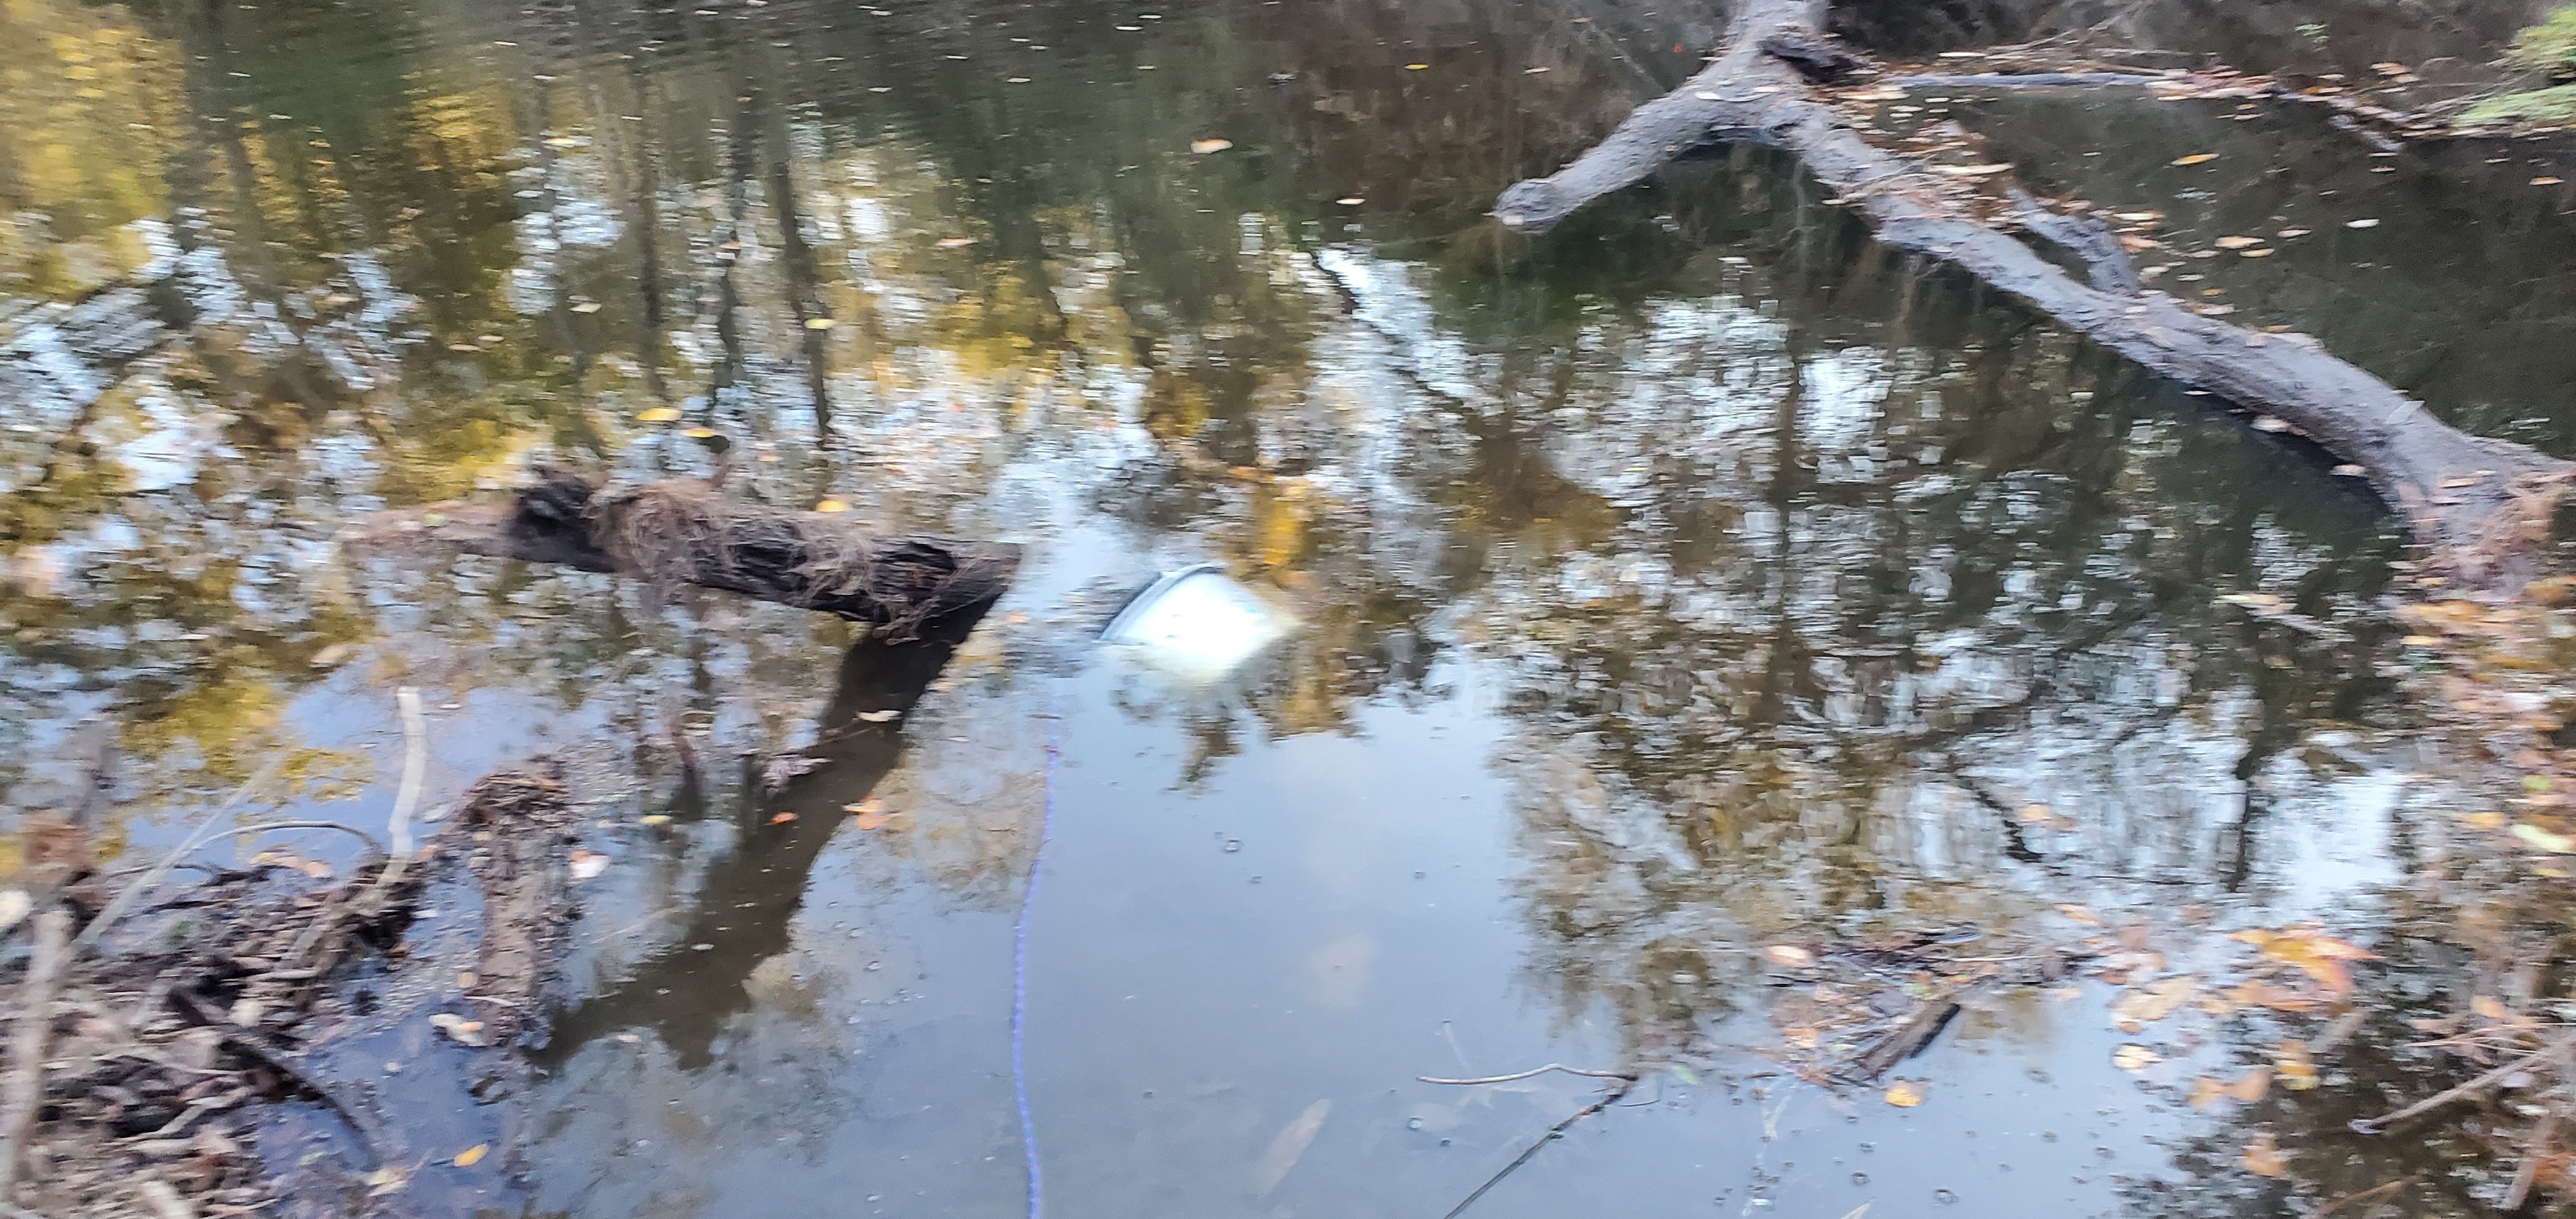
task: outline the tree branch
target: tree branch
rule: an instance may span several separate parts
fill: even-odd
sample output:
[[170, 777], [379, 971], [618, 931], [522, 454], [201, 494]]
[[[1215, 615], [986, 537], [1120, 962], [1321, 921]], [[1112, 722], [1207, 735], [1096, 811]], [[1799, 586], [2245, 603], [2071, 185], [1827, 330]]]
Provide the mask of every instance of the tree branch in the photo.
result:
[[1607, 138], [1556, 174], [1515, 184], [1499, 197], [1494, 216], [1516, 232], [1542, 233], [1591, 201], [1635, 183], [1686, 150], [1712, 143], [1750, 143], [1784, 150], [1873, 225], [1882, 245], [1944, 260], [2149, 370], [2286, 421], [2344, 460], [2359, 465], [2438, 563], [2464, 582], [2497, 587], [2526, 579], [2549, 512], [2576, 467], [2520, 445], [2462, 434], [2378, 378], [2329, 354], [2308, 335], [2256, 333], [2197, 314], [2169, 295], [2130, 287], [2135, 274], [2103, 259], [2084, 222], [2029, 205], [2019, 223], [2084, 259], [2095, 283], [2079, 284], [2031, 248], [1977, 219], [1971, 188], [1864, 140], [1814, 91], [1797, 68], [1764, 51], [1765, 40], [1804, 46], [1821, 37], [1822, 0], [1747, 0], [1717, 60], [1674, 92], [1639, 108]]

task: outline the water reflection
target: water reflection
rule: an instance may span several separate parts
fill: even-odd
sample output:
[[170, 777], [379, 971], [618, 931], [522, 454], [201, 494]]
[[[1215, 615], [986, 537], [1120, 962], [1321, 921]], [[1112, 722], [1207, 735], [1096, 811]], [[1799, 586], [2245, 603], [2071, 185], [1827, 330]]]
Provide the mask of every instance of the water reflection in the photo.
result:
[[[288, 749], [324, 815], [369, 816], [383, 688], [400, 679], [439, 691], [442, 782], [540, 746], [597, 762], [594, 840], [617, 858], [591, 894], [536, 1126], [549, 1140], [538, 1205], [577, 1214], [851, 1208], [850, 1195], [963, 1214], [1011, 1207], [1020, 1187], [1003, 1056], [1010, 926], [1050, 795], [1065, 826], [1033, 952], [1035, 1087], [1065, 1213], [1348, 1213], [1375, 1203], [1444, 1210], [1583, 1097], [1562, 1080], [1462, 1098], [1408, 1081], [1566, 1060], [1710, 1063], [1765, 1000], [1743, 948], [1783, 930], [1973, 922], [1999, 939], [2042, 936], [2053, 903], [2236, 903], [2277, 916], [2353, 901], [2387, 860], [2320, 870], [2311, 839], [2357, 803], [2351, 767], [2305, 747], [2318, 724], [2375, 715], [2388, 636], [2373, 608], [2400, 542], [2367, 494], [2299, 445], [2254, 434], [1947, 276], [1884, 258], [1783, 165], [1752, 154], [1686, 166], [1531, 246], [1481, 221], [1493, 189], [1581, 145], [1624, 103], [1688, 67], [1706, 30], [1606, 8], [1586, 22], [1492, 6], [951, 9], [768, 4], [114, 7], [20, 0], [7, 7], [1, 436], [0, 789], [21, 814], [74, 809], [109, 736], [117, 806], [141, 831]], [[495, 485], [540, 453], [628, 476], [699, 473], [771, 504], [843, 500], [857, 520], [1032, 543], [1021, 586], [971, 638], [888, 650], [792, 611], [495, 562], [344, 558], [332, 539], [362, 513]], [[1645, 1210], [1755, 1197], [1849, 1212], [1851, 1131], [1728, 1057], [1480, 1204], [1505, 1215], [1576, 1206], [1617, 1178]], [[1091, 660], [1100, 589], [1198, 558], [1276, 591], [1307, 626], [1255, 682], [1196, 699]], [[2068, 1077], [2027, 1104], [2083, 1114], [2128, 1091], [2090, 1022], [2020, 1007], [1980, 1013], [1935, 1066], [2007, 1099], [2030, 1096], [2021, 1054]], [[2011, 1180], [1932, 1130], [1875, 1177], [2006, 1206]], [[2014, 1153], [2081, 1206], [2110, 1200], [2085, 1150]], [[802, 747], [834, 761], [765, 793], [762, 761]], [[1753, 1154], [1766, 1123], [1814, 1151]]]

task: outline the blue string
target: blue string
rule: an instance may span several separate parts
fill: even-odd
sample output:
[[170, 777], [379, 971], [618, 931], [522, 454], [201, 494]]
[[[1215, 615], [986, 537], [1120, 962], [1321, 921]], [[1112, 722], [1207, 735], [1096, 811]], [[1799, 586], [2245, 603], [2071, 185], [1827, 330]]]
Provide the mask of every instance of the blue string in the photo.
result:
[[1027, 1181], [1029, 1219], [1042, 1219], [1042, 1176], [1026, 1077], [1024, 1041], [1027, 992], [1027, 932], [1055, 809], [1055, 771], [1058, 754], [1056, 717], [1050, 710], [1041, 821], [1037, 849], [1018, 916], [1015, 938], [1014, 985], [1011, 1037], [1013, 1080], [1023, 1139]]

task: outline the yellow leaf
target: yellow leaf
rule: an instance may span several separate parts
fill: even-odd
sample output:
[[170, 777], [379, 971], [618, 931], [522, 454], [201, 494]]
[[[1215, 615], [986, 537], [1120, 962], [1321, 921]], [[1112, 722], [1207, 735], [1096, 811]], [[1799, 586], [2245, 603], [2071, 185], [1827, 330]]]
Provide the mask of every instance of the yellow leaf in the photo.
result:
[[821, 513], [836, 513], [848, 511], [849, 506], [846, 502], [835, 498], [826, 498], [817, 502], [814, 507], [814, 511]]
[[826, 317], [815, 317], [807, 320], [805, 325], [808, 330], [822, 331], [831, 329], [835, 324], [833, 319]]
[[2287, 1156], [2279, 1150], [2270, 1132], [2263, 1132], [2255, 1135], [2241, 1155], [2241, 1161], [2246, 1169], [2258, 1175], [2275, 1178], [2285, 1176]]
[[1428, 69], [1430, 65], [1426, 63], [1417, 62], [1405, 65], [1406, 70], [1413, 71], [1419, 71]]
[[636, 417], [639, 421], [647, 423], [660, 423], [676, 421], [682, 416], [678, 409], [670, 407], [656, 407], [640, 412]]
[[1193, 154], [1205, 155], [1223, 151], [1233, 147], [1232, 141], [1221, 138], [1209, 138], [1192, 141], [1189, 147]]
[[2309, 1090], [2318, 1086], [2319, 1079], [2311, 1054], [2303, 1042], [2296, 1039], [2284, 1039], [2277, 1048], [2274, 1068], [2283, 1087], [2295, 1091]]
[[1884, 1094], [1885, 1102], [1897, 1107], [1909, 1108], [1921, 1105], [1926, 1097], [1919, 1084], [1908, 1081], [1901, 1081], [1887, 1088]]
[[709, 439], [719, 434], [714, 430], [704, 427], [691, 427], [684, 430], [683, 435], [693, 439]]
[[2175, 159], [2171, 164], [2175, 166], [2188, 166], [2201, 164], [2216, 160], [2219, 154], [2213, 153], [2198, 153], [2188, 155]]
[[2473, 997], [2470, 1007], [2473, 1013], [2491, 1020], [2502, 1021], [2510, 1019], [2510, 1013], [2500, 1001], [2488, 995], [2478, 995]]
[[2576, 853], [2576, 838], [2546, 830], [2527, 822], [2518, 822], [2512, 826], [2512, 834], [2523, 842], [2538, 849], [2559, 854]]
[[488, 1144], [478, 1144], [457, 1154], [452, 1161], [456, 1167], [463, 1168], [471, 1167], [482, 1160], [488, 1152]]
[[639, 819], [643, 825], [656, 827], [670, 824], [673, 820], [669, 815], [654, 814], [644, 816]]

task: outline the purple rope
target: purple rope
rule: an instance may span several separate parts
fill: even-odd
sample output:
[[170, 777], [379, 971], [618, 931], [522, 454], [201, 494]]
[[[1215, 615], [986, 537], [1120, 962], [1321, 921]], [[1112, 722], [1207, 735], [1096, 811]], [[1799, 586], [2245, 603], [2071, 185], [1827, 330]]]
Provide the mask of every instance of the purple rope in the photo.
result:
[[1055, 770], [1058, 754], [1056, 716], [1050, 711], [1042, 811], [1037, 850], [1019, 913], [1015, 936], [1014, 985], [1011, 1037], [1013, 1080], [1023, 1139], [1027, 1182], [1029, 1219], [1042, 1219], [1042, 1176], [1025, 1069], [1024, 1033], [1026, 1024], [1027, 978], [1027, 937], [1030, 912], [1034, 902], [1055, 809]]

